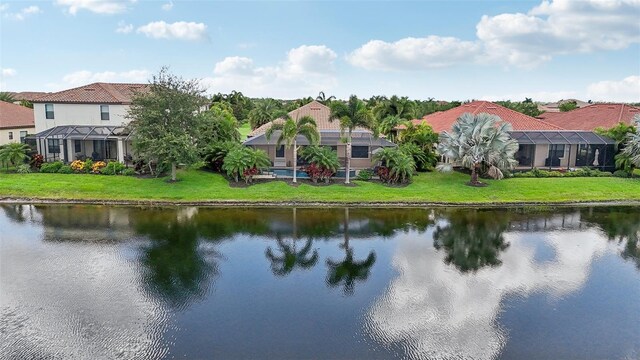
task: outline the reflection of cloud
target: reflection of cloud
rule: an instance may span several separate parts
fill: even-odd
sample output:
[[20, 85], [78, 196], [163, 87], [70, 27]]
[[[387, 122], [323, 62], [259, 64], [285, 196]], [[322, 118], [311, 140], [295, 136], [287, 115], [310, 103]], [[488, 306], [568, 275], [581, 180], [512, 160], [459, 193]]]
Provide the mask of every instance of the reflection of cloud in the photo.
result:
[[[159, 304], [146, 297], [138, 285], [139, 273], [131, 260], [115, 245], [104, 244], [100, 246], [93, 242], [89, 245], [82, 243], [58, 243], [54, 247], [40, 244], [38, 238], [16, 235], [28, 233], [17, 231], [3, 240], [2, 253], [2, 271], [0, 278], [0, 353], [11, 358], [84, 358], [88, 359], [111, 358], [160, 358], [166, 351], [159, 341], [164, 327], [164, 311]], [[34, 227], [29, 223], [14, 226], [24, 228]], [[24, 284], [34, 283], [24, 292]]]
[[377, 301], [370, 311], [370, 330], [372, 337], [382, 342], [406, 344], [410, 356], [418, 358], [432, 357], [439, 358], [447, 357], [489, 359], [498, 355], [506, 341], [507, 333], [496, 324], [496, 318], [499, 314], [501, 302], [505, 296], [511, 293], [527, 296], [535, 292], [545, 292], [555, 297], [562, 297], [581, 288], [586, 281], [591, 261], [605, 251], [608, 245], [595, 231], [565, 231], [559, 236], [536, 233], [537, 241], [542, 240], [555, 251], [555, 257], [551, 261], [535, 262], [535, 250], [526, 240], [524, 233], [505, 233], [505, 240], [512, 245], [501, 254], [502, 265], [497, 267], [485, 267], [474, 273], [462, 274], [443, 261], [443, 253], [435, 251], [430, 240], [432, 233], [427, 232], [428, 237], [402, 239], [394, 259], [394, 265], [400, 275], [392, 281], [386, 294]]

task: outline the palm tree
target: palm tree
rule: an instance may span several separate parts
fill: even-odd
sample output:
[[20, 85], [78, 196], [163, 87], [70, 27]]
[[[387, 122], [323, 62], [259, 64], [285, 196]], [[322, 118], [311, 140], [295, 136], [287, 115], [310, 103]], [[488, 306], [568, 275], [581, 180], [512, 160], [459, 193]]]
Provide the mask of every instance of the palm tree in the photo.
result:
[[346, 165], [345, 184], [350, 184], [350, 165], [351, 151], [352, 133], [355, 128], [358, 127], [374, 130], [374, 135], [377, 135], [377, 131], [373, 124], [373, 117], [371, 112], [366, 106], [364, 102], [358, 99], [356, 95], [351, 95], [347, 103], [344, 103], [340, 101], [333, 102], [330, 104], [331, 112], [329, 120], [332, 122], [336, 120], [340, 121], [340, 127], [342, 132], [347, 132], [346, 143]]
[[[621, 153], [629, 157], [631, 163], [636, 167], [640, 167], [640, 131], [636, 131], [636, 133], [628, 133], [626, 141], [625, 146]], [[636, 123], [636, 127], [640, 130], [640, 115], [634, 115], [634, 122]]]
[[14, 103], [16, 100], [11, 92], [0, 92], [0, 101], [8, 102], [10, 103]]
[[326, 97], [326, 95], [324, 91], [320, 91], [318, 97], [317, 95], [316, 100], [324, 105], [329, 105], [331, 102], [332, 101], [336, 99], [336, 98], [337, 97], [333, 96]]
[[27, 154], [31, 149], [28, 145], [20, 143], [11, 143], [0, 147], [0, 163], [3, 163], [7, 165], [16, 165], [24, 163], [29, 157]]
[[289, 148], [293, 145], [293, 183], [297, 183], [297, 137], [300, 135], [306, 138], [312, 146], [319, 143], [320, 139], [320, 135], [318, 131], [316, 121], [310, 116], [304, 116], [300, 118], [292, 119], [290, 115], [286, 114], [281, 118], [285, 121], [280, 121], [274, 120], [269, 128], [266, 132], [266, 137], [268, 141], [276, 130], [281, 132], [276, 143], [277, 147], [281, 146], [284, 142], [285, 148]]
[[255, 108], [250, 111], [248, 115], [249, 122], [252, 129], [254, 129], [268, 123], [276, 117], [278, 112], [282, 111], [282, 104], [279, 102], [271, 98], [268, 98], [263, 100], [257, 101]]
[[313, 243], [311, 239], [307, 239], [304, 247], [298, 251], [296, 248], [296, 239], [292, 239], [292, 244], [285, 243], [283, 239], [278, 236], [276, 239], [279, 249], [282, 254], [278, 256], [272, 251], [271, 247], [267, 248], [265, 255], [271, 262], [271, 268], [274, 275], [279, 276], [283, 276], [289, 274], [297, 267], [303, 269], [309, 269], [316, 265], [319, 257], [317, 249], [315, 249], [310, 253]]
[[483, 113], [476, 115], [469, 113], [465, 113], [457, 119], [452, 128], [451, 133], [445, 131], [440, 134], [440, 142], [438, 146], [438, 153], [448, 158], [451, 162], [437, 166], [438, 171], [449, 172], [453, 167], [452, 162], [459, 162], [463, 166], [471, 169], [471, 180], [469, 185], [476, 186], [484, 185], [478, 179], [478, 174], [482, 165], [489, 166], [488, 175], [495, 179], [503, 179], [502, 170], [511, 168], [517, 164], [514, 156], [518, 149], [518, 143], [510, 137], [511, 124], [502, 121], [498, 116]]

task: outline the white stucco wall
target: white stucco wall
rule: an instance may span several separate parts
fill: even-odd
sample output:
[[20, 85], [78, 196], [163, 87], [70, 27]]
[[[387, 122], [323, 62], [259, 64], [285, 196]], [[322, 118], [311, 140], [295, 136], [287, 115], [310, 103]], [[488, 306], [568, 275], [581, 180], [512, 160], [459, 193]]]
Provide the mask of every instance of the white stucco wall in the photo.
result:
[[[34, 134], [35, 132], [35, 128], [31, 127], [27, 128], [4, 129], [0, 129], [0, 145], [4, 145], [10, 143], [19, 142], [20, 140], [20, 132], [23, 131], [27, 131], [28, 134]], [[13, 140], [9, 140], [9, 132], [13, 132]]]
[[130, 122], [125, 117], [129, 107], [128, 105], [119, 105], [109, 104], [110, 120], [101, 120], [100, 104], [61, 104], [57, 103], [53, 104], [54, 108], [54, 119], [46, 119], [45, 112], [45, 103], [34, 103], [35, 132], [39, 132], [57, 126], [72, 125], [118, 126]]

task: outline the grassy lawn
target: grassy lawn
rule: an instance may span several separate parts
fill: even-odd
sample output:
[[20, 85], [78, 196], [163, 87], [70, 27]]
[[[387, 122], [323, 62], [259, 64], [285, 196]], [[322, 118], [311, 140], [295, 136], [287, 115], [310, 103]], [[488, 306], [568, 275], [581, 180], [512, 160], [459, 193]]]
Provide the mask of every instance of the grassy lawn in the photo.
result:
[[497, 181], [488, 181], [489, 186], [482, 188], [473, 188], [463, 184], [468, 180], [468, 175], [458, 174], [425, 173], [417, 176], [411, 185], [401, 188], [393, 188], [373, 183], [355, 181], [356, 186], [349, 187], [338, 184], [317, 187], [304, 184], [294, 187], [280, 181], [259, 184], [246, 188], [231, 188], [226, 179], [219, 175], [196, 170], [179, 172], [179, 183], [168, 183], [163, 179], [144, 179], [132, 177], [64, 174], [0, 174], [0, 197], [20, 197], [50, 199], [115, 200], [219, 201], [284, 201], [307, 202], [319, 201], [344, 202], [428, 202], [473, 203], [594, 201], [617, 200], [640, 200], [640, 179], [602, 178], [520, 178]]
[[247, 122], [246, 122], [239, 127], [238, 130], [240, 133], [242, 141], [246, 139], [248, 134], [251, 132], [251, 128], [249, 123]]

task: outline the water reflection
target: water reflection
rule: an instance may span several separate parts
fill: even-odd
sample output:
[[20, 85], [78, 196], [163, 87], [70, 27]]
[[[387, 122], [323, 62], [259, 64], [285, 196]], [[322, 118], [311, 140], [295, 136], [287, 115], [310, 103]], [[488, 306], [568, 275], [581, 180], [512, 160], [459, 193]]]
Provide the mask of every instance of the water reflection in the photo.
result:
[[[198, 227], [197, 208], [185, 208], [178, 210], [168, 210], [163, 212], [138, 210], [131, 215], [132, 225], [137, 235], [141, 235], [150, 240], [149, 244], [142, 247], [141, 262], [144, 266], [143, 277], [143, 283], [155, 296], [174, 308], [181, 309], [206, 296], [213, 283], [213, 278], [218, 275], [218, 267], [217, 262], [222, 256], [206, 236], [207, 232], [202, 235], [200, 230], [209, 227]], [[214, 241], [220, 241], [217, 237]]]
[[498, 216], [492, 211], [472, 209], [470, 210], [458, 210], [447, 213], [441, 216], [449, 222], [443, 226], [438, 225], [433, 233], [434, 247], [438, 250], [442, 249], [446, 252], [445, 263], [454, 265], [463, 272], [470, 271], [476, 271], [485, 266], [496, 266], [502, 263], [499, 258], [500, 253], [508, 247], [503, 234], [508, 227], [509, 221], [508, 216]]
[[[282, 208], [224, 209], [187, 207], [159, 209], [88, 206], [34, 206], [2, 204], [0, 222], [2, 244], [0, 282], [0, 354], [18, 358], [151, 358], [174, 357], [201, 358], [223, 347], [237, 351], [254, 346], [253, 357], [227, 351], [222, 357], [251, 357], [280, 358], [312, 353], [319, 357], [380, 358], [466, 358], [531, 357], [543, 348], [561, 358], [553, 347], [536, 338], [532, 329], [542, 321], [522, 303], [528, 301], [551, 314], [565, 304], [593, 301], [588, 315], [595, 317], [588, 327], [554, 323], [553, 331], [561, 338], [579, 335], [574, 352], [594, 357], [633, 358], [640, 350], [633, 340], [640, 330], [633, 314], [640, 314], [640, 306], [628, 301], [612, 304], [594, 296], [606, 296], [607, 290], [588, 292], [590, 282], [612, 276], [625, 280], [626, 292], [612, 293], [623, 299], [640, 297], [638, 274], [640, 267], [640, 209], [618, 208], [473, 210], [469, 209], [336, 209]], [[283, 327], [308, 321], [296, 333], [304, 352], [296, 353], [274, 348], [277, 331], [257, 331]], [[593, 327], [613, 349], [605, 347], [593, 336], [579, 331]], [[612, 327], [602, 326], [611, 317], [610, 308], [624, 313]], [[623, 259], [604, 271], [595, 267], [602, 259]], [[504, 315], [510, 315], [528, 326], [518, 329]], [[180, 339], [178, 328], [189, 335]], [[230, 310], [234, 313], [229, 319], [222, 316]]]

